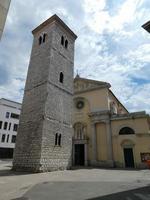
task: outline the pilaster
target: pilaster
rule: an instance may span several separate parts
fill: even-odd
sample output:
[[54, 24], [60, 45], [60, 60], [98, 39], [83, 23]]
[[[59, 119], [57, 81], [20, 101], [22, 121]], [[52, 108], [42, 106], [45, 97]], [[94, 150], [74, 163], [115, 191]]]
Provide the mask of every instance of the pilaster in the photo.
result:
[[96, 129], [96, 125], [97, 124], [93, 123], [91, 125], [92, 141], [92, 164], [96, 164], [97, 160], [97, 142]]

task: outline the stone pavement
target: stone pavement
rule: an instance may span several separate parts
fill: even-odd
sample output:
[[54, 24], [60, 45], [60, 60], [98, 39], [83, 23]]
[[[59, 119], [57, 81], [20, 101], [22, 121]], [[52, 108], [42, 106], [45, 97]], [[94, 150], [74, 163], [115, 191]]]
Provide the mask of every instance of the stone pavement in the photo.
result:
[[150, 170], [128, 170], [106, 169], [80, 169], [65, 171], [61, 171], [45, 173], [35, 174], [22, 173], [18, 173], [10, 171], [11, 167], [11, 161], [0, 161], [0, 200], [64, 200], [103, 200], [150, 200]]

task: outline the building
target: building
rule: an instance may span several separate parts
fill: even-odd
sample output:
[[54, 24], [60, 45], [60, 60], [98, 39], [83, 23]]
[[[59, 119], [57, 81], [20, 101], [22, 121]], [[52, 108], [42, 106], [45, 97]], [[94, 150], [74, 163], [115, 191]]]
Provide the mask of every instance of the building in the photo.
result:
[[[74, 44], [77, 37], [71, 30], [58, 16], [54, 15], [32, 31], [34, 38], [24, 95], [20, 121], [14, 154], [13, 169], [17, 170], [39, 172], [67, 169], [73, 166], [120, 167], [143, 168], [147, 167], [146, 161], [150, 158], [150, 116], [144, 112], [140, 112], [130, 113], [117, 98], [110, 89], [111, 85], [106, 82], [91, 80], [76, 76], [73, 83], [74, 49]], [[7, 108], [3, 115], [3, 127], [8, 126], [9, 121], [5, 120], [6, 115], [11, 116], [11, 112], [15, 114], [20, 114], [13, 111], [7, 111]], [[7, 144], [7, 136], [1, 136], [6, 138]]]
[[0, 39], [1, 39], [3, 31], [5, 24], [6, 19], [10, 4], [11, 0], [1, 0], [0, 3]]
[[147, 22], [141, 26], [146, 30], [146, 31], [150, 33], [150, 21]]
[[19, 117], [21, 108], [21, 104], [16, 102], [11, 101], [6, 99], [0, 99], [0, 158], [12, 158], [15, 145], [16, 138], [19, 121]]
[[127, 109], [123, 106], [110, 89], [110, 85], [109, 83], [92, 80], [81, 78], [77, 76], [74, 81], [74, 121], [73, 125], [74, 129], [73, 144], [73, 165], [81, 165], [88, 166], [86, 165], [105, 167], [122, 167], [143, 168], [147, 167], [146, 160], [150, 158], [150, 116], [144, 112], [129, 113]]
[[[74, 80], [74, 100], [73, 123], [74, 133], [72, 139], [72, 166], [86, 166], [109, 167], [119, 167], [123, 168], [127, 167], [138, 168], [143, 168], [147, 167], [146, 160], [150, 158], [150, 119], [149, 115], [144, 112], [129, 113], [127, 109], [123, 105], [117, 98], [110, 89], [111, 85], [109, 83], [81, 78], [78, 75]], [[1, 120], [4, 123], [1, 127], [1, 139], [2, 137], [2, 133], [10, 131], [3, 131], [5, 121], [9, 122], [8, 120], [16, 120], [10, 118], [5, 118], [7, 112], [11, 113], [19, 114], [21, 105], [17, 103], [18, 109], [14, 110], [10, 110], [10, 107], [6, 106], [2, 109], [3, 110]], [[11, 109], [15, 102], [8, 101], [3, 99], [3, 102], [11, 103]], [[11, 145], [4, 143], [0, 143], [6, 148]], [[13, 130], [13, 125], [12, 126], [12, 131], [11, 135], [17, 134]], [[11, 121], [12, 124], [18, 124], [17, 118], [15, 123]], [[7, 136], [5, 136], [5, 141], [7, 141]], [[15, 144], [12, 144], [11, 148], [13, 148]], [[4, 155], [7, 151], [2, 154]], [[11, 142], [11, 136], [10, 139]]]
[[72, 117], [73, 109], [72, 111], [73, 99], [73, 82], [74, 60], [74, 44], [77, 37], [72, 31], [56, 14], [44, 22], [32, 31], [34, 38], [26, 83], [18, 132], [13, 162], [13, 170], [39, 172], [67, 169], [71, 167], [72, 139], [73, 130], [72, 127]]

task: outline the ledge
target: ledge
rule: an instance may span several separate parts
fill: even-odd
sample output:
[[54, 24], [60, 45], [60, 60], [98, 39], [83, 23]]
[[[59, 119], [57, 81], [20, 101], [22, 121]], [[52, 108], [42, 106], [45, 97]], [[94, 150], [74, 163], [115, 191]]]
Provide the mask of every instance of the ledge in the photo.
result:
[[142, 112], [137, 112], [125, 114], [118, 114], [111, 116], [111, 121], [117, 120], [130, 119], [145, 118], [149, 118], [150, 117], [148, 113], [147, 115], [145, 111], [140, 111]]

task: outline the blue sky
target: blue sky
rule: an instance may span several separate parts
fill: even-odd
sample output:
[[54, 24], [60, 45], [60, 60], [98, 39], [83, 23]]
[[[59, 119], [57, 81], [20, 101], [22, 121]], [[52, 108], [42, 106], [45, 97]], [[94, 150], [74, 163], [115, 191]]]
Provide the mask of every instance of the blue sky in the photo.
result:
[[59, 15], [78, 36], [76, 43], [75, 54], [75, 74], [77, 69], [81, 77], [84, 77], [109, 82], [115, 95], [119, 98], [129, 111], [134, 111], [145, 110], [150, 113], [150, 34], [140, 27], [141, 25], [150, 19], [150, 0], [80, 0], [76, 1], [72, 0], [47, 0], [43, 1], [39, 0], [34, 1], [28, 0], [24, 1], [16, 0], [12, 0], [7, 19], [3, 36], [0, 45], [0, 99], [2, 97], [21, 102], [22, 100], [23, 93], [30, 55], [32, 44], [32, 36], [31, 31], [38, 25], [55, 13]]

